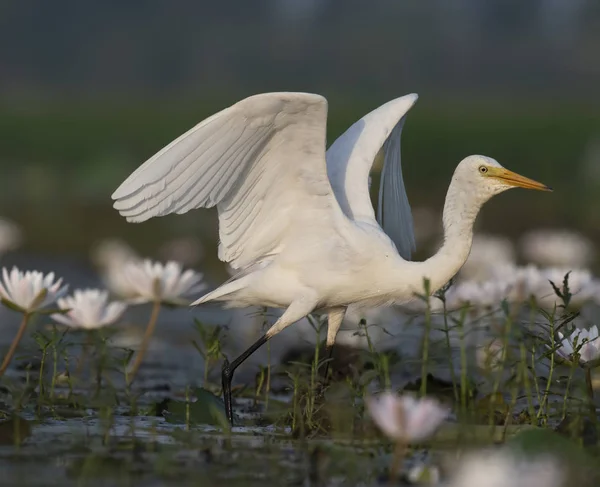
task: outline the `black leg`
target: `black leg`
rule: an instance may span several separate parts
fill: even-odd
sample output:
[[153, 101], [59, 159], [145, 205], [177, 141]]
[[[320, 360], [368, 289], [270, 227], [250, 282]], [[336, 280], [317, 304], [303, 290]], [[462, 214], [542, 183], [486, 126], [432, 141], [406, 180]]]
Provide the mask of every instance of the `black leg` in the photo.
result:
[[231, 425], [233, 426], [233, 415], [232, 402], [231, 387], [233, 375], [235, 371], [250, 355], [267, 342], [269, 338], [267, 335], [264, 335], [251, 346], [231, 363], [226, 358], [223, 364], [222, 371], [222, 382], [224, 403], [227, 417]]

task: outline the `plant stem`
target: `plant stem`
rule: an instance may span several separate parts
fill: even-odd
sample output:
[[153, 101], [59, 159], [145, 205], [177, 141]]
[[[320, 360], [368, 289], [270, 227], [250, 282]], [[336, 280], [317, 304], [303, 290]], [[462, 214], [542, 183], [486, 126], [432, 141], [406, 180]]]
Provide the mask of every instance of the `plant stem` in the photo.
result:
[[589, 403], [589, 408], [591, 416], [591, 420], [594, 425], [597, 425], [597, 413], [594, 401], [594, 393], [591, 374], [591, 368], [586, 368], [585, 370], [586, 386]]
[[452, 355], [452, 351], [449, 332], [448, 319], [448, 312], [446, 306], [446, 302], [447, 301], [443, 300], [443, 312], [444, 322], [445, 338], [448, 356], [450, 373], [452, 384], [455, 401], [455, 403], [459, 403], [459, 396], [458, 385]]
[[[546, 386], [538, 412], [537, 417], [539, 419], [541, 415], [543, 410], [546, 406], [550, 392], [555, 365], [555, 353], [553, 352], [550, 357], [550, 367], [549, 374], [547, 379]], [[554, 350], [556, 346], [555, 339], [555, 324], [554, 317], [553, 315], [550, 323], [550, 327], [551, 347]], [[546, 411], [546, 421], [548, 415]]]
[[155, 328], [160, 309], [160, 301], [156, 300], [153, 304], [152, 312], [145, 332], [142, 343], [135, 360], [132, 368], [128, 376], [128, 384], [131, 384], [134, 380], [138, 370], [142, 362]]
[[16, 335], [11, 345], [7, 354], [4, 359], [0, 368], [0, 377], [2, 376], [10, 363], [18, 345], [23, 337], [25, 331], [29, 320], [30, 313], [25, 312], [23, 316], [20, 326]]
[[82, 347], [81, 353], [78, 361], [74, 376], [79, 376], [82, 371], [83, 365], [87, 356], [89, 351], [93, 344], [93, 332], [88, 330], [86, 333], [86, 337]]
[[426, 284], [426, 292], [427, 290], [426, 298], [425, 325], [422, 347], [422, 357], [421, 380], [421, 384], [420, 393], [421, 397], [425, 397], [427, 390], [427, 375], [429, 355], [429, 344], [431, 324], [431, 310], [428, 284]]
[[563, 408], [562, 415], [561, 419], [563, 420], [566, 418], [567, 412], [567, 407], [569, 396], [570, 388], [575, 368], [576, 365], [574, 361], [571, 364], [570, 370], [566, 386], [565, 394], [563, 404]]
[[45, 390], [43, 380], [43, 376], [47, 351], [47, 345], [42, 348], [42, 354], [38, 382], [39, 386], [38, 407], [38, 414], [41, 414], [41, 407], [44, 396]]
[[465, 335], [464, 325], [467, 314], [467, 307], [463, 307], [461, 311], [460, 319], [458, 323], [459, 330], [460, 350], [461, 378], [460, 376], [460, 408], [462, 419], [466, 416], [467, 408], [467, 359]]
[[55, 387], [56, 383], [56, 379], [58, 372], [57, 368], [58, 356], [57, 345], [58, 345], [57, 341], [56, 332], [56, 325], [53, 328], [52, 347], [53, 345], [53, 373], [51, 383], [50, 398], [51, 400], [54, 396]]
[[398, 476], [402, 469], [403, 462], [406, 449], [406, 445], [404, 441], [400, 440], [396, 442], [393, 453], [392, 462], [390, 469], [390, 475], [389, 479], [390, 485], [396, 485], [396, 480]]

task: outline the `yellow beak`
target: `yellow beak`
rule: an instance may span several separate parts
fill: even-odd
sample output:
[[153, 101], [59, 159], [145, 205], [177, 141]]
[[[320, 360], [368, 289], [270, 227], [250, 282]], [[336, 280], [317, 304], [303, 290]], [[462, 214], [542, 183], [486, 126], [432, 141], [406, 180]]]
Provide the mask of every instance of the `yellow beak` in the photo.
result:
[[505, 183], [513, 186], [544, 191], [552, 191], [552, 188], [544, 184], [529, 178], [523, 176], [504, 168], [490, 168], [489, 172], [489, 176], [494, 177], [501, 180]]

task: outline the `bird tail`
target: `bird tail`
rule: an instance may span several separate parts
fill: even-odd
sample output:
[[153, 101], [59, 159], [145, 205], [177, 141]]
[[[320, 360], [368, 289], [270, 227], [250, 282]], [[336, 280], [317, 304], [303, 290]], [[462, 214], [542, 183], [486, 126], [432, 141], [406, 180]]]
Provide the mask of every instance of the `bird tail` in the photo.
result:
[[251, 277], [250, 275], [235, 280], [231, 280], [226, 282], [214, 290], [204, 295], [189, 305], [194, 306], [211, 301], [227, 301], [231, 296], [233, 294], [247, 286], [247, 284]]
[[229, 279], [219, 287], [196, 300], [189, 306], [194, 306], [211, 301], [227, 301], [235, 298], [233, 294], [242, 289], [248, 286], [249, 282], [254, 278], [255, 273], [260, 271], [270, 264], [270, 255], [260, 260], [253, 263], [243, 269], [239, 270]]

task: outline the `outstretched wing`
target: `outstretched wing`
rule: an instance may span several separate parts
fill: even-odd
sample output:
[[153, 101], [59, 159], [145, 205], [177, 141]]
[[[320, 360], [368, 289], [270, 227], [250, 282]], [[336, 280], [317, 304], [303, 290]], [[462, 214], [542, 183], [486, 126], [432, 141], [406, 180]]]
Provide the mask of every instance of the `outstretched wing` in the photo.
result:
[[153, 217], [175, 213], [181, 214], [193, 209], [217, 206], [219, 217], [219, 258], [238, 269], [279, 251], [290, 228], [298, 230], [316, 220], [331, 217], [328, 213], [337, 204], [327, 177], [325, 163], [327, 100], [319, 95], [300, 93], [269, 93], [249, 97], [199, 123], [148, 160], [129, 176], [113, 194], [114, 206], [130, 222], [141, 222]]
[[[400, 255], [409, 261], [415, 246], [413, 220], [403, 180], [401, 164], [400, 143], [401, 134], [406, 114], [419, 97], [415, 94], [410, 94], [388, 102], [361, 118], [337, 139], [327, 151], [327, 171], [334, 193], [343, 212], [353, 220], [379, 224], [395, 244]], [[376, 156], [383, 147], [384, 161], [380, 182], [378, 211], [376, 219], [369, 193], [369, 174]]]

